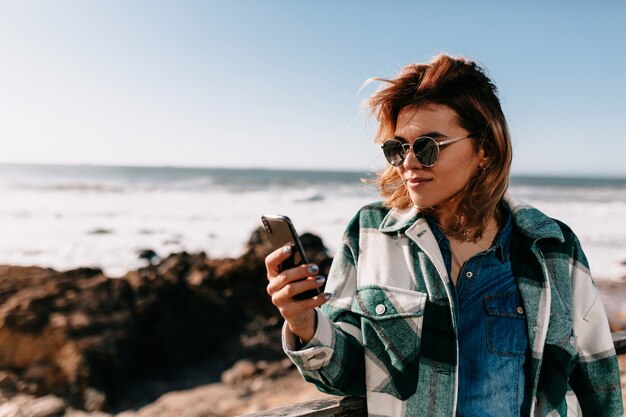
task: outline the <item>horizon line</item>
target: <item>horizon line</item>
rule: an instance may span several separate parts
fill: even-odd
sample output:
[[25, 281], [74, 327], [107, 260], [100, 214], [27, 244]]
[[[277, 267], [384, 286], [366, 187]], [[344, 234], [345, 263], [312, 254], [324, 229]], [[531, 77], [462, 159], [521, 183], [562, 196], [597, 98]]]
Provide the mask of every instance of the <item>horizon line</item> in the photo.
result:
[[[348, 169], [334, 168], [323, 169], [303, 167], [285, 167], [281, 168], [262, 166], [243, 167], [239, 166], [230, 167], [226, 166], [177, 165], [173, 164], [124, 164], [102, 163], [64, 163], [42, 162], [8, 162], [0, 160], [0, 166], [29, 166], [52, 167], [75, 168], [83, 167], [92, 168], [122, 168], [145, 169], [166, 169], [189, 170], [221, 170], [246, 171], [300, 172], [325, 173], [342, 173], [367, 174], [376, 173], [378, 170], [352, 168]], [[532, 178], [536, 177], [549, 178], [580, 179], [595, 179], [626, 180], [626, 173], [620, 174], [609, 174], [605, 173], [591, 174], [578, 174], [562, 172], [522, 172], [511, 171], [510, 178], [518, 178], [523, 177]]]

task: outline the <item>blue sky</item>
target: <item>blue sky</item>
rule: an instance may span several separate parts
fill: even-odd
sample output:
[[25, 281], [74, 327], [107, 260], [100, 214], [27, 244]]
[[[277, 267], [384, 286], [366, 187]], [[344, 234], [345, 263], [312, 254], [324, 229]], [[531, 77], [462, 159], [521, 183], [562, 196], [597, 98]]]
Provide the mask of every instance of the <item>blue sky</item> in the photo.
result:
[[441, 51], [478, 60], [497, 84], [513, 137], [515, 174], [626, 176], [626, 18], [626, 2], [621, 1], [485, 2], [279, 1], [38, 1], [5, 1], [0, 4], [0, 162], [193, 166], [371, 170], [385, 166], [373, 137], [377, 124], [359, 107], [376, 86], [361, 87], [365, 79], [375, 76], [390, 77], [407, 63], [427, 61]]

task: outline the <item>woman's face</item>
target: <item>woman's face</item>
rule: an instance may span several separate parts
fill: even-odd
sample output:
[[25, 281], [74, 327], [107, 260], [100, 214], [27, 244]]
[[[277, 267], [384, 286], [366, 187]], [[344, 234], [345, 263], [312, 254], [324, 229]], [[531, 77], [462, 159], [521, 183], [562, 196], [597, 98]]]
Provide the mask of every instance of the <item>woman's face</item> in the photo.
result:
[[[441, 215], [448, 215], [455, 208], [450, 205], [450, 198], [463, 189], [479, 167], [486, 163], [483, 151], [476, 152], [472, 137], [452, 143], [441, 147], [438, 160], [434, 166], [426, 167], [420, 164], [412, 150], [407, 153], [403, 164], [395, 168], [406, 186], [412, 203], [419, 208], [427, 208], [438, 206]], [[469, 132], [459, 125], [457, 113], [447, 106], [436, 104], [423, 105], [418, 108], [410, 106], [402, 108], [398, 114], [395, 136], [400, 137], [410, 144], [417, 138], [423, 136], [429, 136], [440, 142], [445, 140], [467, 136]]]

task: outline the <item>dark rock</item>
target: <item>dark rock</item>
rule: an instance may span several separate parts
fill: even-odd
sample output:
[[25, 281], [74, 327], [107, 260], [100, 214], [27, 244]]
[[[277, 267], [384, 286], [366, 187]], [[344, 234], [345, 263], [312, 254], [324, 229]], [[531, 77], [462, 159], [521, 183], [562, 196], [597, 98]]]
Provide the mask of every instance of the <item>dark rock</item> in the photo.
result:
[[[281, 359], [280, 330], [282, 320], [266, 293], [267, 282], [264, 259], [272, 248], [260, 227], [253, 233], [243, 254], [240, 258], [208, 259], [205, 253], [178, 253], [116, 279], [107, 278], [100, 270], [85, 268], [62, 272], [42, 268], [0, 266], [0, 368], [12, 371], [0, 375], [0, 388], [5, 392], [20, 392], [38, 395], [54, 395], [73, 407], [85, 410], [111, 410], [126, 406], [132, 386], [158, 387], [143, 395], [148, 402], [172, 387], [167, 384], [148, 384], [147, 379], [167, 380], [179, 370], [207, 360], [216, 377], [245, 353], [257, 361]], [[331, 260], [319, 238], [306, 234], [301, 237], [307, 254], [327, 274]], [[281, 373], [278, 369], [266, 370], [254, 364], [256, 373]], [[235, 380], [245, 373], [240, 368]], [[146, 259], [156, 259], [146, 253]]]
[[17, 389], [17, 384], [19, 380], [17, 375], [13, 372], [5, 370], [1, 370], [0, 373], [0, 390], [11, 392], [15, 392]]
[[138, 258], [146, 260], [149, 264], [153, 264], [160, 261], [160, 257], [159, 256], [154, 250], [150, 249], [145, 249], [138, 252]]

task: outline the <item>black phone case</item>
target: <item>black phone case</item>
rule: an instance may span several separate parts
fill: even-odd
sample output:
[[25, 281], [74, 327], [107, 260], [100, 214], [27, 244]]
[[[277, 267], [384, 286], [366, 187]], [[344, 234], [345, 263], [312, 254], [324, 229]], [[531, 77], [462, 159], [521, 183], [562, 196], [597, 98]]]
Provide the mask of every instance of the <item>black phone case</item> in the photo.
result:
[[[303, 247], [292, 223], [287, 216], [266, 214], [262, 216], [263, 225], [274, 250], [292, 244], [292, 255], [280, 264], [280, 270], [286, 270], [304, 264], [308, 263]], [[306, 291], [293, 297], [296, 300], [304, 300], [315, 296], [321, 294], [321, 290], [318, 288]]]

